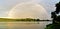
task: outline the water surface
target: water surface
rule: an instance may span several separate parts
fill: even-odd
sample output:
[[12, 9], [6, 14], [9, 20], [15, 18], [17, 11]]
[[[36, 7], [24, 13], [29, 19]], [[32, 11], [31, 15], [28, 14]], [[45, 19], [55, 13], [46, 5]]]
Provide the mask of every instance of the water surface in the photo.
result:
[[0, 29], [43, 29], [47, 26], [45, 25], [52, 23], [50, 22], [45, 21], [43, 22], [0, 22]]

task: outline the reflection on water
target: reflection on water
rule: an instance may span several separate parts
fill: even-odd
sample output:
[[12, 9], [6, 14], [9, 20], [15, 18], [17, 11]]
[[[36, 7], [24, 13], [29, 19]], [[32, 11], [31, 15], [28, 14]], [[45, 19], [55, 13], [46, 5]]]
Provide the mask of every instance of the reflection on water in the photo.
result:
[[44, 29], [45, 28], [47, 24], [52, 23], [50, 22], [0, 22], [0, 29]]

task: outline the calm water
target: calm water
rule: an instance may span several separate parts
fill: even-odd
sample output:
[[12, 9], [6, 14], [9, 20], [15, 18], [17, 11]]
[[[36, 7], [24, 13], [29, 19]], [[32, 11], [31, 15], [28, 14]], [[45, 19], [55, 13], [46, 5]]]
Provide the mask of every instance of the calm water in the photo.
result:
[[47, 26], [45, 25], [52, 23], [50, 22], [38, 22], [40, 23], [36, 22], [0, 22], [0, 29], [43, 29]]

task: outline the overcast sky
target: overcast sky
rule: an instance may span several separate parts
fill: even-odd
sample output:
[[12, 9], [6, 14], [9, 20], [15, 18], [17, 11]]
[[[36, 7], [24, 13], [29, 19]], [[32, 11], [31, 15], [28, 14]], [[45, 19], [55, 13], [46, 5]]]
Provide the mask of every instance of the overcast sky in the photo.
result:
[[8, 13], [12, 8], [18, 4], [25, 2], [31, 2], [38, 3], [44, 7], [50, 15], [51, 10], [52, 11], [54, 11], [55, 7], [54, 5], [58, 2], [60, 1], [58, 0], [0, 0], [0, 17], [7, 17]]

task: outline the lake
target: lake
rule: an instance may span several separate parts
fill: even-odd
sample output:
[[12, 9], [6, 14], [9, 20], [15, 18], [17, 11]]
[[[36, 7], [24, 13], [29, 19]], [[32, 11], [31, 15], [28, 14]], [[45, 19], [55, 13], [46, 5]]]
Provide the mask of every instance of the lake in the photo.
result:
[[43, 29], [47, 26], [46, 25], [51, 23], [53, 22], [45, 21], [43, 22], [0, 22], [0, 29]]

